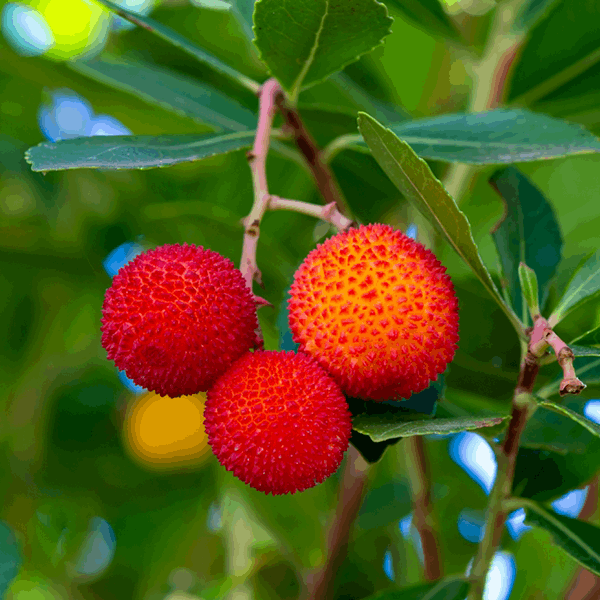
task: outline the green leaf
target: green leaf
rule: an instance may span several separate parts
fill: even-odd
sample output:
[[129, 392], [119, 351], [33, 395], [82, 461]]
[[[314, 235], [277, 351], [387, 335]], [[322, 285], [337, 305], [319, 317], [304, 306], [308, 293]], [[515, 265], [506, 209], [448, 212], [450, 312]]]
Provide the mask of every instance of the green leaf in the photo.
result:
[[571, 454], [563, 454], [552, 451], [520, 447], [517, 459], [513, 487], [513, 495], [525, 497], [540, 501], [548, 501], [553, 500], [572, 490], [587, 484], [600, 470], [600, 440], [586, 431], [577, 426], [581, 435], [584, 440], [589, 440], [583, 453]]
[[255, 0], [232, 0], [231, 4], [233, 12], [240, 24], [248, 40], [252, 41], [254, 37], [253, 28], [253, 15]]
[[435, 582], [420, 584], [407, 588], [383, 590], [362, 600], [464, 600], [469, 590], [469, 585], [461, 576], [444, 578]]
[[[580, 125], [524, 110], [498, 109], [474, 114], [458, 113], [436, 117], [420, 119], [390, 125], [390, 129], [399, 137], [411, 146], [416, 153], [427, 159], [480, 165], [491, 164], [504, 164], [562, 157], [577, 154], [600, 152], [600, 141]], [[349, 139], [349, 144], [364, 144], [357, 136]]]
[[538, 283], [535, 271], [528, 267], [525, 263], [521, 262], [519, 265], [518, 272], [520, 285], [527, 305], [529, 309], [532, 319], [534, 319], [536, 315], [540, 315], [538, 287]]
[[132, 94], [151, 104], [157, 105], [172, 112], [212, 126], [218, 130], [240, 131], [254, 129], [256, 125], [256, 116], [250, 111], [206, 84], [198, 82], [184, 75], [150, 64], [105, 55], [90, 61], [76, 61], [67, 63], [75, 71], [115, 88]]
[[448, 434], [494, 426], [499, 424], [510, 417], [466, 417], [429, 419], [425, 420], [411, 421], [402, 420], [400, 415], [393, 413], [388, 413], [377, 415], [371, 415], [361, 414], [353, 419], [353, 429], [370, 437], [373, 441], [378, 442], [397, 438], [435, 434]]
[[575, 357], [592, 357], [600, 356], [600, 348], [596, 347], [587, 346], [579, 345], [570, 345], [569, 347], [572, 351]]
[[587, 260], [572, 277], [561, 299], [551, 315], [548, 319], [549, 325], [553, 327], [566, 317], [569, 313], [577, 308], [584, 301], [600, 293], [600, 251], [598, 251]]
[[195, 161], [212, 156], [250, 147], [253, 145], [254, 132], [240, 132], [223, 135], [214, 134], [206, 135], [138, 136], [105, 136], [85, 137], [53, 142], [44, 142], [26, 151], [25, 158], [32, 166], [33, 171], [46, 171], [83, 168], [124, 169], [144, 169], [169, 166], [183, 162]]
[[586, 346], [589, 345], [600, 345], [600, 326], [586, 332], [573, 340], [570, 345], [575, 343]]
[[506, 287], [516, 313], [522, 314], [522, 295], [525, 291], [519, 284], [519, 266], [521, 262], [533, 266], [540, 290], [544, 291], [552, 277], [561, 258], [563, 239], [552, 207], [541, 192], [531, 183], [529, 179], [512, 166], [495, 173], [489, 182], [505, 201], [505, 215], [491, 233], [499, 255]]
[[518, 31], [525, 31], [532, 27], [542, 18], [547, 15], [557, 1], [558, 0], [527, 0], [521, 7], [513, 25], [513, 30]]
[[407, 19], [420, 28], [427, 32], [455, 40], [459, 40], [460, 36], [449, 17], [438, 0], [386, 0], [386, 5], [396, 7]]
[[254, 93], [258, 92], [260, 84], [240, 73], [215, 56], [203, 49], [196, 46], [179, 34], [168, 27], [157, 22], [150, 18], [134, 12], [113, 3], [108, 0], [99, 0], [99, 2], [121, 17], [134, 24], [156, 35], [167, 42], [180, 49], [197, 59], [201, 63], [206, 64], [216, 71], [226, 76], [245, 87]]
[[597, 424], [571, 409], [566, 406], [557, 404], [553, 402], [544, 400], [539, 403], [540, 406], [559, 414], [566, 416], [580, 425], [595, 436], [600, 438], [600, 425]]
[[388, 16], [386, 6], [375, 0], [355, 0], [351, 2], [342, 2], [335, 0], [258, 0], [255, 5], [254, 20], [255, 42], [264, 61], [272, 73], [290, 93], [291, 99], [295, 102], [301, 89], [308, 87], [322, 80], [381, 44], [383, 38], [390, 33], [392, 19]]
[[408, 200], [414, 203], [421, 213], [447, 240], [480, 280], [488, 292], [500, 306], [519, 334], [523, 336], [523, 326], [517, 317], [501, 296], [481, 258], [473, 238], [470, 225], [465, 215], [458, 208], [453, 198], [449, 195], [424, 161], [418, 158], [409, 145], [365, 113], [359, 113], [358, 123], [360, 132], [368, 145], [373, 155], [387, 175]]
[[523, 500], [527, 515], [526, 522], [531, 525], [544, 529], [551, 533], [556, 543], [568, 554], [582, 566], [596, 575], [600, 575], [600, 528], [589, 523], [560, 515], [531, 500]]
[[12, 581], [17, 575], [23, 561], [14, 532], [5, 522], [0, 521], [0, 598], [4, 598], [6, 592]]
[[[595, 442], [594, 436], [587, 431], [582, 431], [580, 425], [563, 414], [545, 410], [536, 410], [533, 415], [528, 421], [521, 437], [521, 447], [556, 452], [564, 455], [568, 453], [585, 454], [588, 444]], [[581, 413], [587, 401], [580, 398], [570, 397], [564, 401], [563, 405], [571, 410]]]
[[[530, 104], [547, 96], [556, 90], [564, 89], [567, 96], [571, 95], [568, 84], [581, 75], [584, 80], [589, 69], [600, 61], [600, 49], [598, 43], [598, 31], [600, 31], [600, 4], [595, 0], [560, 0], [530, 32], [525, 46], [520, 55], [512, 77], [508, 101], [522, 104]], [[597, 83], [590, 78], [588, 85], [597, 88]]]

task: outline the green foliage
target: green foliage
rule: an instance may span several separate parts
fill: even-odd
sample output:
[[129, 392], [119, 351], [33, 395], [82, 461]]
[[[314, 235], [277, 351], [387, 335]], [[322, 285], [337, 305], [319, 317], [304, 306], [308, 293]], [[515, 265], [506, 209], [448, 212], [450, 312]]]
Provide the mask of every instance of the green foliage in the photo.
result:
[[[562, 598], [579, 565], [600, 576], [598, 513], [587, 512], [586, 521], [561, 516], [544, 504], [589, 484], [591, 499], [600, 473], [600, 427], [585, 416], [585, 405], [600, 392], [600, 261], [597, 246], [600, 149], [599, 8], [596, 0], [522, 0], [511, 23], [497, 23], [506, 3], [500, 2], [484, 16], [451, 15], [438, 0], [233, 0], [230, 11], [214, 11], [189, 4], [163, 3], [148, 18], [104, 0], [99, 3], [138, 27], [111, 34], [103, 52], [63, 63], [22, 55], [0, 44], [0, 308], [1, 457], [0, 598], [200, 599], [245, 597], [294, 599], [331, 560], [332, 521], [344, 512], [349, 473], [368, 462], [363, 502], [346, 524], [347, 544], [334, 573], [331, 600], [464, 600], [471, 587], [464, 574], [478, 547], [461, 536], [456, 525], [463, 514], [482, 515], [493, 500], [448, 454], [453, 434], [472, 430], [490, 441], [503, 474], [502, 444], [509, 433], [511, 402], [523, 360], [530, 316], [541, 313], [573, 351], [576, 375], [588, 386], [580, 398], [557, 398], [563, 372], [551, 353], [543, 358], [520, 443], [507, 511], [523, 506], [534, 529], [517, 542], [502, 535], [501, 547], [514, 553], [518, 571], [513, 596]], [[126, 419], [136, 399], [122, 384], [101, 347], [99, 325], [103, 295], [110, 282], [101, 264], [116, 247], [134, 241], [146, 248], [167, 243], [200, 243], [239, 263], [245, 217], [253, 206], [254, 188], [245, 152], [254, 144], [258, 118], [257, 93], [269, 73], [276, 77], [319, 147], [312, 160], [329, 167], [356, 222], [388, 222], [403, 230], [415, 224], [419, 241], [436, 251], [453, 280], [460, 306], [460, 343], [450, 369], [427, 390], [401, 403], [348, 399], [353, 418], [352, 450], [340, 471], [320, 485], [295, 496], [271, 497], [244, 486], [209, 454], [196, 466], [148, 467], [134, 458]], [[310, 250], [335, 231], [329, 224], [292, 211], [268, 212], [261, 223], [257, 257], [264, 287], [257, 293], [272, 305], [258, 310], [266, 348], [296, 349], [287, 324], [286, 293], [295, 271]], [[42, 105], [63, 87], [85, 96], [96, 115], [111, 114], [135, 133], [44, 141], [38, 121]], [[288, 126], [276, 115], [267, 166], [269, 193], [317, 205], [322, 192]], [[413, 520], [406, 538], [397, 525], [415, 511], [415, 442], [423, 446], [429, 470], [430, 515], [439, 542], [443, 577], [426, 582]], [[83, 554], [107, 542], [91, 536], [90, 523], [106, 518], [117, 540], [109, 568], [85, 575], [76, 570]], [[494, 66], [494, 44], [510, 31], [520, 49]], [[493, 91], [485, 110], [472, 114], [475, 99]], [[389, 555], [394, 581], [381, 566]]]

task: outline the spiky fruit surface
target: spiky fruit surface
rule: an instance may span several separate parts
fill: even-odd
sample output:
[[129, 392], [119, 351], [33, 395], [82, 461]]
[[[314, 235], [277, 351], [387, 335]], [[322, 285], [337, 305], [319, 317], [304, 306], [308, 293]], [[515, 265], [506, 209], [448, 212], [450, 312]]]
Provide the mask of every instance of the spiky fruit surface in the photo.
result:
[[290, 291], [289, 322], [294, 339], [303, 351], [315, 358], [333, 377], [349, 396], [380, 401], [406, 398], [425, 389], [442, 372], [453, 358], [458, 340], [458, 305], [451, 280], [434, 254], [415, 241], [388, 225], [374, 224], [343, 232], [329, 239], [310, 253], [297, 271]]
[[244, 355], [222, 376], [208, 392], [205, 410], [205, 426], [210, 444], [220, 463], [237, 477], [257, 490], [276, 495], [305, 490], [321, 482], [337, 469], [348, 446], [351, 432], [351, 418], [347, 403], [337, 384], [308, 356], [291, 352], [260, 351]]
[[213, 251], [194, 245], [163, 245], [142, 254], [119, 270], [105, 296], [102, 321], [102, 344], [111, 360], [137, 384], [160, 394], [174, 397], [206, 391], [219, 376], [254, 344], [257, 319], [253, 298], [242, 277], [231, 261]]

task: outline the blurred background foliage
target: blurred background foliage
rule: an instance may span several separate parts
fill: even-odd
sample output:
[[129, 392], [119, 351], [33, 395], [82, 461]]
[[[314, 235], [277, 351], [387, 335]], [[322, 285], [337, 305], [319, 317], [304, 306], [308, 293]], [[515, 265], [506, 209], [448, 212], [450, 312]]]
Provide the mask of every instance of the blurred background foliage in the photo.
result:
[[[252, 205], [251, 175], [243, 151], [167, 168], [144, 171], [79, 170], [42, 174], [32, 172], [23, 157], [25, 150], [46, 139], [98, 133], [206, 133], [212, 129], [93, 81], [74, 71], [65, 60], [106, 47], [110, 52], [169, 67], [210, 84], [255, 113], [258, 100], [140, 28], [132, 28], [89, 0], [33, 0], [20, 4], [1, 1], [3, 35], [0, 39], [0, 369], [0, 449], [3, 467], [0, 473], [0, 594], [15, 600], [253, 598], [297, 598], [303, 573], [325, 561], [326, 526], [336, 503], [339, 474], [311, 490], [290, 497], [268, 497], [240, 483], [215, 462], [203, 435], [200, 396], [169, 404], [136, 388], [117, 374], [100, 345], [101, 306], [114, 263], [122, 264], [134, 250], [169, 243], [198, 243], [239, 262], [243, 232], [240, 222]], [[382, 45], [337, 76], [301, 94], [300, 110], [321, 145], [353, 130], [360, 102], [345, 92], [344, 81], [355, 81], [376, 101], [399, 115], [418, 117], [465, 110], [472, 82], [472, 56], [481, 55], [494, 1], [449, 2], [445, 9], [459, 25], [469, 51], [407, 19], [396, 0], [388, 3], [394, 30]], [[361, 598], [388, 586], [420, 583], [419, 547], [410, 524], [411, 502], [402, 441], [390, 447], [371, 471], [368, 489], [337, 584], [337, 599]], [[446, 377], [448, 400], [471, 412], [507, 412], [519, 365], [519, 341], [500, 310], [449, 247], [439, 247], [439, 256], [455, 281], [462, 313], [460, 349]], [[479, 538], [490, 478], [466, 466], [470, 434], [428, 440], [436, 516], [440, 527], [445, 572], [463, 572]], [[588, 155], [519, 165], [553, 205], [564, 239], [564, 258], [575, 262], [597, 248], [600, 228], [600, 155]], [[236, 15], [220, 0], [167, 0], [135, 5], [257, 81], [267, 76]], [[273, 211], [263, 220], [258, 255], [266, 298], [274, 307], [259, 310], [268, 349], [278, 347], [277, 317], [296, 267], [326, 231], [307, 216]], [[516, 519], [508, 530], [498, 572], [514, 576], [513, 597], [553, 597], [569, 583], [578, 566], [553, 547], [544, 532], [520, 530]], [[369, 155], [345, 150], [332, 164], [353, 213], [363, 222], [385, 221], [403, 229], [420, 221]], [[597, 64], [570, 85], [533, 104], [532, 108], [582, 124], [600, 135], [600, 72]], [[497, 259], [490, 232], [503, 213], [502, 201], [486, 181], [494, 169], [485, 169], [461, 203], [487, 266], [497, 275]], [[310, 176], [298, 165], [272, 152], [267, 166], [272, 193], [313, 203], [319, 201]], [[558, 332], [568, 339], [599, 324], [598, 311], [583, 307]], [[532, 70], [525, 64], [510, 93], [514, 98], [526, 93]], [[542, 370], [542, 383], [556, 376], [555, 364]], [[447, 165], [431, 163], [435, 173], [442, 176]], [[16, 24], [34, 40], [27, 47]], [[586, 402], [599, 393], [592, 385], [586, 391]], [[541, 48], [539, 64], [552, 53]]]

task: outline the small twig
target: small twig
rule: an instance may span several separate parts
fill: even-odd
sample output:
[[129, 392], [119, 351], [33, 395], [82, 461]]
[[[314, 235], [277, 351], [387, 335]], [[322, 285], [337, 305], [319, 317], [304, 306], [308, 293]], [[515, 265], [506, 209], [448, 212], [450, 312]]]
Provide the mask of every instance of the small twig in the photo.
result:
[[334, 202], [323, 206], [294, 200], [281, 198], [277, 196], [271, 195], [269, 201], [268, 208], [272, 210], [290, 210], [317, 218], [330, 223], [340, 231], [343, 231], [351, 227], [356, 225], [356, 223], [339, 212]]
[[276, 102], [285, 122], [287, 129], [292, 133], [295, 143], [304, 156], [311, 170], [316, 186], [327, 204], [334, 203], [342, 214], [350, 214], [349, 208], [343, 196], [334, 174], [330, 167], [323, 159], [321, 151], [303, 122], [300, 115], [296, 109], [288, 105], [283, 92], [277, 96]]
[[350, 445], [347, 454], [339, 486], [337, 508], [333, 519], [330, 524], [327, 545], [327, 554], [322, 567], [306, 575], [304, 579], [305, 587], [301, 595], [301, 600], [321, 600], [333, 598], [333, 590], [335, 577], [345, 558], [350, 535], [351, 527], [358, 515], [369, 472], [369, 466], [354, 446]]
[[422, 547], [424, 559], [424, 573], [425, 579], [430, 581], [438, 579], [442, 576], [442, 563], [440, 555], [440, 544], [438, 543], [436, 529], [432, 510], [431, 483], [429, 469], [425, 449], [424, 441], [422, 436], [413, 436], [405, 440], [408, 464], [408, 471], [411, 484], [413, 507], [413, 523], [419, 535]]
[[248, 286], [252, 291], [252, 284], [255, 280], [261, 285], [261, 274], [256, 263], [256, 252], [260, 230], [260, 223], [264, 214], [268, 208], [269, 196], [266, 172], [266, 162], [269, 145], [273, 119], [277, 109], [276, 102], [276, 96], [282, 93], [278, 82], [274, 79], [268, 79], [259, 91], [259, 115], [256, 134], [252, 150], [247, 153], [248, 160], [252, 175], [254, 194], [254, 202], [250, 213], [243, 221], [245, 229], [240, 269]]
[[573, 352], [568, 346], [552, 329], [545, 318], [538, 316], [535, 321], [534, 326], [532, 330], [529, 348], [530, 352], [538, 359], [542, 358], [550, 347], [553, 349], [559, 364], [563, 370], [563, 379], [560, 384], [559, 392], [561, 396], [572, 394], [577, 395], [587, 386], [577, 378], [573, 364], [574, 356]]

